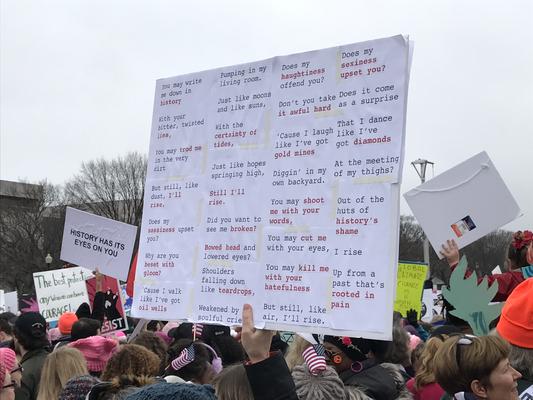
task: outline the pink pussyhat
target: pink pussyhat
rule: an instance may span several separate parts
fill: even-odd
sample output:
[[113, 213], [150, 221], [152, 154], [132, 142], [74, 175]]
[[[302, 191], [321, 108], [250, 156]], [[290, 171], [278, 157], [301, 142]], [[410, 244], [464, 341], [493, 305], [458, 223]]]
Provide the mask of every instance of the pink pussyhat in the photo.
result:
[[52, 342], [58, 340], [62, 335], [59, 329], [59, 328], [55, 327], [57, 328], [52, 328], [48, 330], [48, 339]]
[[409, 346], [410, 350], [414, 350], [422, 341], [421, 338], [415, 335], [410, 335], [410, 339]]
[[14, 369], [17, 363], [16, 356], [15, 352], [12, 349], [8, 348], [0, 348], [0, 365], [4, 365], [5, 366], [7, 371], [10, 372]]
[[100, 336], [91, 336], [91, 337], [80, 339], [68, 345], [81, 351], [86, 360], [89, 371], [94, 372], [99, 372], [103, 371], [108, 361], [111, 357], [118, 349], [118, 343], [115, 339], [107, 338]]

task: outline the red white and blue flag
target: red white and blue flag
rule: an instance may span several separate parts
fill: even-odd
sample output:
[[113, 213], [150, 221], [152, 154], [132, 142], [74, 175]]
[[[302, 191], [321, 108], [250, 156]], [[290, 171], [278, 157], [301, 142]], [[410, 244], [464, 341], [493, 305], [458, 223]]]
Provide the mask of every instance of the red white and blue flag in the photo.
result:
[[306, 348], [302, 354], [305, 361], [311, 374], [314, 375], [318, 375], [319, 372], [326, 370], [326, 366], [325, 349], [322, 344], [316, 344], [310, 346]]
[[190, 346], [182, 350], [179, 356], [174, 359], [171, 363], [172, 368], [176, 371], [179, 370], [194, 361], [195, 357], [195, 352], [193, 344], [190, 345]]

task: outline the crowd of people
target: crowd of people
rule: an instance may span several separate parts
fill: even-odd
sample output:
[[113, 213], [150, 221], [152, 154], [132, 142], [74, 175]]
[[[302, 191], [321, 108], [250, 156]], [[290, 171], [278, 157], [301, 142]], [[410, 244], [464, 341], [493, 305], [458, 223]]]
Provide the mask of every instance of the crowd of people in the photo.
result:
[[[296, 335], [290, 344], [285, 343], [277, 332], [255, 329], [251, 305], [244, 305], [242, 313], [243, 325], [233, 330], [226, 326], [159, 321], [151, 321], [142, 329], [126, 332], [101, 333], [103, 315], [97, 310], [98, 304], [80, 306], [76, 313], [68, 312], [61, 315], [56, 328], [50, 329], [42, 315], [34, 311], [17, 316], [7, 312], [0, 315], [0, 400], [27, 400], [194, 399], [249, 400], [405, 399], [428, 400], [453, 399], [524, 400], [533, 398], [533, 279], [520, 274], [520, 268], [533, 264], [533, 235], [527, 231], [516, 233], [509, 248], [510, 270], [489, 279], [500, 284], [494, 301], [505, 301], [502, 313], [488, 336], [474, 336], [467, 323], [446, 312], [431, 324], [420, 321], [415, 311], [403, 316], [395, 312], [391, 341], [328, 335]], [[455, 243], [451, 240], [441, 251], [453, 270], [459, 261], [459, 252]], [[132, 328], [139, 322], [132, 319]]]

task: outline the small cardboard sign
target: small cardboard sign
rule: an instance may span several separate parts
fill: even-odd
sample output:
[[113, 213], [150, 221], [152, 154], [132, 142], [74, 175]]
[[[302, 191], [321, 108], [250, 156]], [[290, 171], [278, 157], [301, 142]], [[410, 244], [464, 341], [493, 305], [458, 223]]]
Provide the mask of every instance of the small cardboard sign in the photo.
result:
[[14, 292], [10, 292], [4, 293], [5, 307], [5, 311], [12, 312], [10, 313], [18, 314], [19, 309], [18, 306], [18, 295], [17, 291], [12, 291]]
[[421, 301], [423, 288], [427, 273], [427, 266], [423, 264], [405, 263], [399, 263], [398, 266], [396, 295], [394, 306], [394, 310], [400, 312], [405, 318], [408, 310], [413, 309], [420, 315], [422, 306]]
[[428, 289], [424, 289], [422, 297], [422, 309], [420, 315], [420, 319], [425, 322], [430, 323], [434, 317], [442, 314], [443, 306], [443, 301], [442, 292], [439, 290]]
[[47, 322], [57, 321], [62, 314], [66, 312], [75, 312], [81, 303], [89, 301], [85, 282], [89, 272], [85, 268], [79, 267], [73, 267], [73, 268], [36, 272], [33, 275], [34, 282], [39, 310]]
[[93, 269], [97, 268], [104, 274], [126, 281], [128, 273], [136, 235], [138, 227], [82, 211], [67, 206], [61, 253], [61, 260]]
[[438, 256], [442, 259], [440, 252], [441, 246], [451, 239], [455, 239], [459, 248], [462, 248], [515, 219], [521, 215], [520, 208], [493, 164], [486, 152], [482, 152], [404, 194], [405, 199], [427, 236]]

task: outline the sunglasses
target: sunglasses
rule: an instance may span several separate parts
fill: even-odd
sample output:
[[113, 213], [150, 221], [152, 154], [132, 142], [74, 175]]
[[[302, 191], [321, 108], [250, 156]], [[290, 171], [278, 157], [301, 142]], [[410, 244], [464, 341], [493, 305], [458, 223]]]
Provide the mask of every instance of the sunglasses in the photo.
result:
[[459, 338], [456, 343], [457, 345], [455, 351], [456, 361], [459, 368], [461, 367], [461, 353], [462, 353], [460, 349], [461, 346], [467, 346], [472, 344], [474, 339], [477, 337], [472, 335], [468, 335], [464, 334], [466, 335], [450, 335], [453, 336], [459, 336]]

